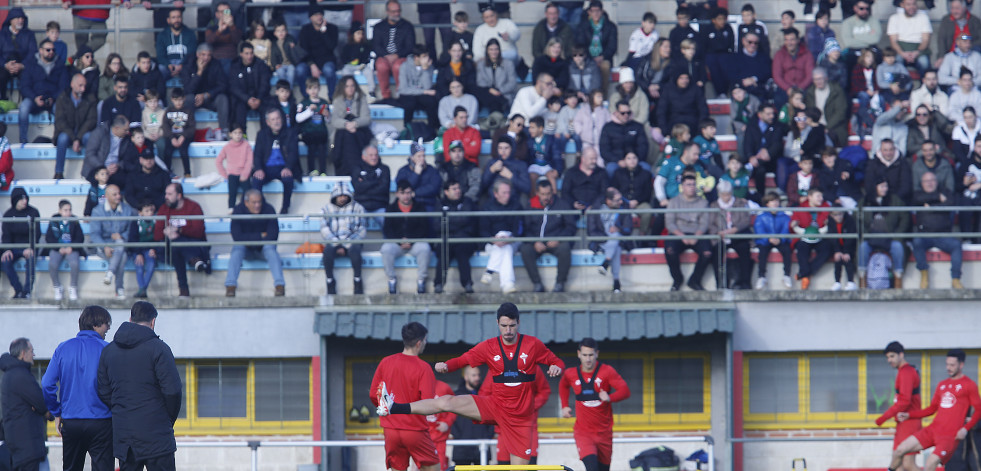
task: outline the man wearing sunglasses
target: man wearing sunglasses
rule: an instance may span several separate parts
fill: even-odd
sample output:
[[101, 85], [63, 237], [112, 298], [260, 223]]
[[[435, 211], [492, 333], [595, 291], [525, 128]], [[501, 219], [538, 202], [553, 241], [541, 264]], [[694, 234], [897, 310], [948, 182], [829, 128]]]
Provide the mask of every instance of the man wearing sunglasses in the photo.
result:
[[24, 143], [28, 142], [28, 133], [29, 115], [43, 111], [51, 111], [56, 98], [64, 90], [68, 88], [69, 82], [69, 74], [65, 65], [55, 60], [56, 55], [54, 45], [50, 39], [46, 38], [40, 42], [37, 56], [24, 60], [26, 67], [21, 80], [21, 91], [23, 98], [19, 107], [19, 121], [20, 141]]
[[847, 13], [849, 16], [842, 22], [839, 43], [844, 50], [843, 54], [848, 70], [852, 70], [863, 48], [871, 48], [876, 56], [877, 62], [881, 62], [881, 52], [877, 46], [882, 38], [883, 26], [879, 20], [871, 16], [871, 3], [867, 0], [858, 0]]

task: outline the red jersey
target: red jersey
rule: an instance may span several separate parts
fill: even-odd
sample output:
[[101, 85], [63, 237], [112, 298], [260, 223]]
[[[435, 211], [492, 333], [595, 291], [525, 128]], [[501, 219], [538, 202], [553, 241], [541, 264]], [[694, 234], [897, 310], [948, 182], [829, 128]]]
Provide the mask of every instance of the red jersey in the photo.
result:
[[[369, 396], [373, 404], [378, 405], [377, 393], [379, 385], [383, 380], [386, 384], [387, 391], [394, 396], [396, 402], [409, 403], [424, 399], [433, 399], [435, 395], [435, 376], [430, 365], [416, 356], [407, 355], [403, 353], [398, 353], [384, 358], [378, 366], [373, 377], [369, 391]], [[428, 431], [429, 427], [426, 416], [409, 414], [394, 414], [380, 418], [380, 424], [383, 428]]]
[[[506, 345], [497, 337], [486, 340], [478, 344], [462, 355], [446, 362], [449, 371], [453, 371], [468, 365], [473, 367], [488, 365], [488, 377], [485, 381], [495, 381], [495, 377], [504, 377], [505, 369], [505, 361], [514, 362], [520, 375], [543, 374], [537, 365], [564, 367], [564, 362], [553, 353], [536, 337], [518, 334], [518, 341], [513, 345]], [[502, 412], [514, 420], [515, 425], [535, 423], [534, 405], [535, 401], [534, 381], [531, 382], [515, 382], [497, 383], [492, 390], [492, 396]]]
[[[439, 442], [448, 440], [450, 433], [449, 427], [455, 422], [456, 414], [449, 412], [444, 412], [426, 417], [429, 424], [430, 436], [434, 442]], [[450, 386], [444, 382], [436, 380], [435, 385], [435, 398], [446, 395], [454, 395], [454, 392]], [[437, 427], [439, 422], [444, 422], [447, 426], [447, 430], [443, 432], [438, 431]]]
[[[936, 414], [930, 427], [935, 433], [941, 436], [955, 436], [959, 429], [964, 428], [971, 430], [981, 417], [981, 400], [976, 383], [966, 376], [963, 376], [959, 379], [945, 379], [939, 383], [933, 396], [930, 406], [925, 409], [910, 412], [910, 418], [921, 418]], [[965, 420], [969, 407], [974, 407], [975, 413], [971, 419], [965, 425]]]
[[[610, 402], [605, 402], [597, 399], [577, 400], [575, 411], [577, 418], [573, 429], [579, 431], [594, 432], [611, 431], [613, 424], [613, 416], [611, 403], [627, 399], [630, 395], [629, 387], [616, 370], [610, 365], [599, 363], [597, 368], [591, 373], [582, 373], [582, 378], [587, 384], [594, 383], [597, 395], [599, 391], [606, 391], [610, 396]], [[561, 407], [569, 407], [569, 392], [571, 387], [574, 394], [579, 395], [583, 393], [582, 381], [580, 379], [580, 367], [566, 369], [561, 377], [559, 385], [559, 394]]]
[[911, 413], [922, 409], [922, 403], [920, 385], [920, 377], [915, 367], [907, 363], [898, 369], [895, 381], [895, 391], [894, 404], [878, 418], [876, 420], [876, 424], [880, 426], [899, 412], [907, 412]]

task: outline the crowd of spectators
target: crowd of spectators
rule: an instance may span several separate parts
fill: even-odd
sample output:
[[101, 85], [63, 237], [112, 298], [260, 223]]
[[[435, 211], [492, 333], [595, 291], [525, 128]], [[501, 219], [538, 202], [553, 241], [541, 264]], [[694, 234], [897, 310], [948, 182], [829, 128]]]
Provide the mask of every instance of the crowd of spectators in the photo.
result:
[[[835, 290], [861, 286], [875, 251], [889, 252], [897, 286], [910, 245], [925, 287], [929, 285], [924, 251], [933, 246], [951, 254], [953, 286], [960, 286], [959, 238], [916, 238], [911, 244], [849, 243], [826, 234], [915, 229], [930, 232], [976, 231], [979, 219], [968, 213], [919, 218], [903, 225], [888, 212], [856, 222], [848, 211], [860, 206], [980, 204], [981, 128], [976, 111], [981, 105], [981, 25], [961, 0], [952, 0], [936, 34], [925, 12], [908, 0], [885, 23], [871, 15], [871, 0], [850, 1], [837, 34], [829, 25], [830, 11], [821, 7], [806, 30], [798, 29], [793, 11], [783, 12], [779, 32], [767, 31], [750, 3], [740, 7], [741, 21], [733, 29], [725, 9], [678, 7], [669, 36], [657, 35], [657, 15], [647, 12], [625, 48], [620, 47], [616, 22], [597, 0], [576, 11], [549, 2], [531, 36], [532, 58], [518, 54], [521, 31], [499, 4], [486, 4], [474, 32], [464, 11], [450, 16], [448, 6], [420, 4], [420, 19], [454, 24], [439, 30], [443, 50], [436, 52], [435, 28], [424, 27], [422, 43], [396, 0], [389, 1], [369, 40], [361, 24], [313, 3], [305, 13], [287, 7], [270, 22], [245, 23], [227, 1], [216, 0], [202, 36], [184, 24], [181, 7], [153, 15], [164, 31], [157, 34], [155, 56], [142, 51], [131, 69], [118, 54], [110, 54], [102, 71], [93, 57], [105, 35], [76, 33], [77, 52], [70, 56], [56, 23], [47, 24], [45, 37], [37, 42], [22, 9], [12, 9], [0, 34], [0, 91], [16, 76], [20, 78], [19, 142], [28, 142], [30, 114], [54, 110], [55, 179], [63, 178], [68, 149], [85, 155], [81, 175], [93, 184], [83, 215], [96, 217], [164, 215], [151, 231], [105, 221], [91, 237], [110, 266], [104, 279], [123, 297], [122, 268], [130, 255], [144, 273], [137, 296], [144, 296], [160, 249], [114, 250], [113, 241], [205, 241], [203, 223], [174, 216], [203, 214], [199, 205], [184, 197], [172, 157], [179, 154], [184, 177], [192, 177], [188, 147], [197, 137], [196, 109], [215, 110], [219, 126], [208, 135], [224, 144], [215, 166], [228, 181], [230, 214], [276, 214], [260, 192], [274, 178], [283, 184], [282, 215], [289, 212], [294, 187], [304, 175], [350, 175], [353, 189], [333, 193], [323, 210], [324, 262], [329, 293], [335, 293], [334, 257], [350, 257], [356, 265], [354, 292], [362, 292], [359, 243], [371, 217], [386, 239], [417, 239], [440, 235], [436, 222], [416, 217], [374, 217], [374, 213], [489, 210], [718, 209], [718, 213], [636, 213], [633, 217], [593, 216], [581, 224], [590, 235], [611, 238], [593, 247], [618, 292], [620, 253], [637, 245], [618, 236], [668, 234], [664, 247], [676, 291], [685, 284], [680, 269], [680, 253], [693, 249], [698, 259], [687, 287], [701, 290], [703, 272], [712, 264], [718, 287], [752, 288], [751, 238], [726, 235], [798, 233], [788, 238], [764, 236], [754, 243], [764, 251], [797, 252], [802, 289], [826, 260], [835, 261]], [[484, 247], [491, 259], [480, 281], [489, 284], [497, 273], [503, 292], [515, 291], [512, 257], [520, 252], [535, 291], [545, 290], [535, 262], [545, 252], [559, 259], [554, 291], [565, 290], [573, 243], [558, 239], [576, 234], [578, 217], [530, 216], [517, 225], [490, 217], [450, 226], [451, 237], [481, 236], [502, 239]], [[404, 108], [404, 127], [413, 137], [425, 129], [440, 139], [435, 161], [427, 161], [423, 145], [414, 141], [405, 167], [391, 170], [380, 161], [371, 130], [372, 101]], [[476, 244], [384, 243], [382, 251], [390, 293], [399, 292], [394, 260], [411, 253], [418, 263], [417, 292], [427, 291], [429, 256], [437, 258], [436, 292], [443, 291], [446, 258], [458, 260], [462, 288], [473, 291], [473, 280], [463, 269]], [[253, 243], [235, 247], [225, 286], [233, 297], [242, 258], [260, 256], [271, 266], [276, 296], [286, 290], [274, 244], [277, 231], [233, 226], [233, 240]], [[211, 273], [207, 246], [179, 245], [166, 251], [176, 265], [181, 295], [188, 294], [186, 268]], [[74, 30], [96, 29], [107, 10], [74, 9]], [[729, 99], [729, 127], [722, 130], [709, 115], [707, 99]], [[4, 251], [2, 260], [13, 285], [13, 260], [35, 257], [29, 249]], [[731, 248], [737, 254], [728, 280], [721, 279], [718, 251]], [[69, 296], [77, 295], [77, 252], [56, 250], [74, 269]], [[785, 223], [775, 210], [783, 205], [830, 209], [797, 212]], [[736, 152], [722, 154], [716, 133], [736, 135]], [[261, 128], [250, 144], [244, 124], [251, 114], [259, 117]], [[15, 193], [11, 216], [27, 212], [26, 194]], [[77, 244], [73, 228], [65, 224], [54, 240]], [[491, 139], [491, 157], [481, 166], [481, 140]], [[516, 244], [506, 239], [517, 236], [539, 236], [539, 242]], [[761, 263], [756, 288], [767, 287], [765, 263]], [[30, 294], [30, 275], [26, 285], [14, 285], [18, 297]], [[424, 111], [427, 124], [415, 127], [415, 111]], [[55, 270], [52, 274], [56, 297], [64, 295]], [[564, 154], [574, 147], [576, 161], [567, 167]], [[17, 232], [4, 230], [4, 242], [14, 242]], [[298, 153], [301, 141], [307, 148], [306, 166]], [[782, 282], [793, 286], [789, 265]], [[763, 212], [729, 211], [764, 206]], [[871, 155], [860, 147], [871, 140]], [[397, 183], [393, 200], [388, 182]]]

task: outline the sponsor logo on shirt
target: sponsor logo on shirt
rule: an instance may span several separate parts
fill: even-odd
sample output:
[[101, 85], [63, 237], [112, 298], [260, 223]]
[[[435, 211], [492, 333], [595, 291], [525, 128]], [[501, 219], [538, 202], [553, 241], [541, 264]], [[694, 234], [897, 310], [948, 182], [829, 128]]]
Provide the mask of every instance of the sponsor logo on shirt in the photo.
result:
[[940, 406], [942, 408], [952, 408], [956, 403], [956, 397], [953, 393], [949, 391], [945, 391], [942, 396]]

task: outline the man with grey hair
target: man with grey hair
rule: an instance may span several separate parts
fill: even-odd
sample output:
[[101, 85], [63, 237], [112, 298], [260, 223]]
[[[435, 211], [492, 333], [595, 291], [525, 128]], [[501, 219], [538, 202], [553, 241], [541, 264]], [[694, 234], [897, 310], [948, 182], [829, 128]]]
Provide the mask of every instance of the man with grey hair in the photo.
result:
[[[709, 223], [709, 233], [725, 236], [736, 234], [748, 234], [752, 232], [752, 213], [738, 210], [749, 206], [744, 198], [736, 198], [733, 193], [733, 186], [728, 180], [721, 180], [716, 186], [717, 200], [711, 203], [710, 208], [721, 210], [711, 215]], [[750, 252], [750, 238], [730, 238], [726, 237], [720, 246], [718, 239], [712, 241], [713, 246], [722, 251], [726, 252], [731, 248], [736, 252], [737, 256], [734, 263], [726, 266], [734, 265], [736, 275], [732, 284], [728, 283], [730, 276], [722, 277], [721, 269], [718, 256], [713, 256], [711, 260], [716, 272], [717, 285], [721, 289], [751, 289], [751, 277], [753, 262]]]
[[103, 282], [107, 285], [111, 285], [115, 279], [115, 293], [118, 298], [126, 297], [123, 285], [125, 264], [127, 255], [126, 251], [120, 244], [126, 243], [129, 239], [129, 232], [133, 217], [137, 215], [136, 211], [123, 200], [118, 186], [111, 184], [106, 187], [104, 204], [98, 206], [93, 209], [90, 225], [90, 234], [92, 242], [100, 244], [96, 252], [108, 262], [108, 267]]
[[243, 201], [232, 210], [231, 233], [234, 242], [270, 242], [262, 245], [234, 245], [230, 255], [225, 283], [227, 297], [235, 297], [237, 282], [243, 260], [261, 258], [267, 262], [274, 281], [274, 296], [285, 296], [285, 283], [281, 260], [276, 249], [279, 229], [277, 217], [254, 217], [254, 215], [276, 215], [273, 207], [264, 201], [262, 194], [258, 189], [250, 189], [245, 192]]
[[835, 146], [841, 147], [847, 145], [848, 133], [848, 119], [850, 102], [839, 84], [828, 79], [828, 71], [822, 67], [815, 67], [812, 73], [812, 83], [805, 91], [805, 106], [817, 108], [823, 113], [819, 122], [824, 125]]
[[972, 15], [966, 6], [964, 0], [949, 0], [948, 5], [949, 15], [944, 15], [936, 30], [936, 41], [938, 56], [933, 64], [933, 68], [939, 68], [944, 59], [945, 54], [954, 52], [957, 47], [956, 42], [957, 37], [966, 33], [971, 36], [971, 44], [970, 49], [976, 50], [981, 49], [981, 19]]
[[194, 108], [199, 109], [204, 108], [217, 112], [220, 129], [227, 132], [229, 124], [229, 103], [227, 93], [229, 80], [221, 65], [212, 59], [212, 48], [207, 44], [200, 44], [197, 48], [195, 60], [188, 61], [183, 68], [181, 74], [181, 79], [186, 95], [193, 99]]
[[10, 452], [13, 470], [37, 470], [40, 464], [46, 460], [47, 451], [45, 447], [46, 428], [45, 420], [51, 421], [55, 419], [46, 406], [41, 388], [31, 370], [35, 356], [33, 346], [28, 338], [17, 338], [10, 344], [9, 353], [0, 354], [0, 369], [3, 373], [0, 383], [0, 410], [2, 410], [2, 435]]

